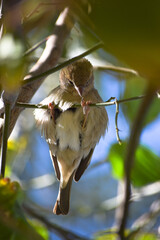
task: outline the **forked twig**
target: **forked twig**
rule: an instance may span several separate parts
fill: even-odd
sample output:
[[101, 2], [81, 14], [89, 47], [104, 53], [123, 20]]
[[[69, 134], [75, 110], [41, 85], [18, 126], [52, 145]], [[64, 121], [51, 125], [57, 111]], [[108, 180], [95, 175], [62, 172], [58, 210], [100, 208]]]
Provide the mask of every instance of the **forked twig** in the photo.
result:
[[122, 142], [119, 135], [118, 121], [119, 109], [119, 104], [117, 99], [115, 98], [116, 112], [115, 116], [115, 120], [116, 134], [117, 140], [120, 145], [122, 144]]

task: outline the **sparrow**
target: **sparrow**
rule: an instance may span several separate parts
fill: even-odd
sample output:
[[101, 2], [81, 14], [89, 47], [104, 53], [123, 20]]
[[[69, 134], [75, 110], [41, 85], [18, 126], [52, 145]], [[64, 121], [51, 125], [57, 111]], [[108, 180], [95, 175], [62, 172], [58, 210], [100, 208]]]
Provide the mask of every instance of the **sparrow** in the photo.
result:
[[[59, 215], [60, 214], [66, 215], [69, 211], [70, 192], [73, 178], [77, 183], [90, 163], [93, 152], [97, 143], [100, 139], [102, 135], [104, 135], [107, 127], [108, 119], [107, 113], [104, 106], [96, 107], [98, 106], [90, 107], [90, 103], [102, 102], [101, 98], [94, 86], [93, 66], [87, 59], [83, 58], [67, 66], [60, 71], [60, 85], [51, 91], [51, 93], [39, 104], [44, 105], [48, 105], [48, 109], [36, 109], [34, 114], [37, 124], [41, 129], [42, 134], [45, 138], [49, 146], [50, 155], [54, 166], [56, 176], [60, 183], [59, 186], [59, 190], [56, 202], [52, 213]], [[75, 104], [81, 104], [81, 107], [76, 107]]]

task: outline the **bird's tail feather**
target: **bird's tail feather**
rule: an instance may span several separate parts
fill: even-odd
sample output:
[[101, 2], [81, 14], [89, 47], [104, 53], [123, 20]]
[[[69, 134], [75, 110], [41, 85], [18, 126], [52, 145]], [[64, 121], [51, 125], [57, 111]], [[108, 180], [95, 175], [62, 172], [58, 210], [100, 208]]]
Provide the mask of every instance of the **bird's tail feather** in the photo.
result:
[[73, 176], [73, 174], [72, 174], [69, 179], [68, 183], [67, 184], [64, 189], [61, 187], [61, 183], [60, 183], [58, 196], [54, 207], [53, 209], [53, 213], [57, 215], [63, 214], [61, 215], [67, 215], [69, 210], [70, 194], [72, 182]]

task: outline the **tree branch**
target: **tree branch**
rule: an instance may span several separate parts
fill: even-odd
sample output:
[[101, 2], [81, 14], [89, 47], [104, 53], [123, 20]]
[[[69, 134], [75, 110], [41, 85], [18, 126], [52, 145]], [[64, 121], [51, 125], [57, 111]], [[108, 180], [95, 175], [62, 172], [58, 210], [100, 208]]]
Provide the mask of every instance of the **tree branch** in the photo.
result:
[[105, 71], [111, 71], [124, 74], [131, 74], [137, 76], [139, 75], [138, 72], [132, 69], [122, 67], [114, 66], [106, 65], [108, 66], [94, 66], [94, 70]]
[[122, 142], [119, 136], [118, 120], [119, 110], [119, 104], [116, 98], [115, 100], [116, 109], [115, 122], [116, 132], [117, 140], [120, 145], [122, 144]]
[[0, 167], [0, 175], [4, 178], [5, 173], [6, 157], [7, 153], [7, 149], [8, 133], [9, 127], [10, 115], [11, 107], [10, 103], [6, 103], [5, 106], [5, 110], [4, 123], [3, 134], [2, 139], [3, 139], [1, 152]]
[[[90, 107], [94, 107], [96, 106], [100, 107], [103, 106], [107, 106], [116, 105], [115, 123], [116, 133], [117, 140], [120, 145], [122, 143], [119, 135], [118, 120], [119, 108], [119, 104], [122, 103], [130, 101], [139, 100], [146, 97], [147, 96], [139, 96], [135, 97], [126, 99], [118, 100], [114, 97], [112, 97], [108, 100], [104, 102], [98, 103], [93, 103], [89, 104]], [[34, 108], [43, 109], [48, 109], [48, 105], [34, 104], [27, 103], [23, 103], [17, 102], [16, 105], [17, 107], [26, 108], [31, 108], [36, 109]], [[74, 108], [82, 107], [81, 106], [81, 104], [75, 104], [71, 106]], [[54, 108], [58, 108], [58, 105], [55, 105]], [[156, 96], [157, 96], [157, 94], [153, 94]], [[110, 101], [113, 100], [115, 101]]]
[[88, 50], [81, 54], [66, 61], [62, 63], [57, 66], [46, 71], [41, 73], [38, 75], [31, 77], [21, 83], [24, 85], [25, 85], [29, 83], [31, 83], [36, 80], [42, 77], [44, 77], [48, 76], [48, 75], [60, 70], [61, 69], [78, 60], [88, 55], [99, 48], [100, 48], [104, 45], [103, 44], [102, 42], [99, 42]]
[[[46, 43], [46, 46], [41, 56], [37, 62], [33, 67], [30, 72], [25, 78], [25, 80], [38, 75], [50, 69], [57, 64], [58, 60], [61, 55], [64, 43], [69, 34], [72, 27], [73, 27], [74, 21], [68, 8], [65, 8], [59, 16], [54, 28], [53, 34], [49, 37]], [[46, 78], [42, 77], [36, 81], [21, 87], [17, 100], [19, 102], [25, 102], [25, 103], [29, 102], [37, 90], [44, 80]], [[9, 127], [9, 134], [11, 133], [13, 129], [19, 115], [23, 109], [24, 108], [18, 108], [14, 106], [11, 112], [10, 122]], [[2, 130], [3, 124], [1, 124], [0, 132], [0, 139], [2, 139]], [[0, 123], [4, 120], [1, 119]]]
[[124, 201], [122, 205], [121, 212], [122, 210], [121, 215], [119, 221], [119, 236], [121, 240], [125, 240], [125, 236], [124, 233], [127, 221], [128, 214], [129, 208], [129, 204], [131, 192], [130, 187], [130, 179], [131, 171], [134, 161], [134, 154], [139, 142], [140, 133], [141, 133], [143, 127], [143, 123], [149, 108], [152, 102], [155, 95], [156, 89], [155, 89], [150, 86], [148, 86], [146, 96], [143, 100], [141, 104], [132, 128], [127, 149], [127, 152], [125, 162], [125, 181], [124, 185], [125, 189], [124, 197]]
[[0, 7], [0, 40], [1, 40], [3, 33], [3, 20], [2, 22], [3, 10], [2, 12], [3, 8], [3, 0], [1, 0]]
[[[110, 99], [104, 102], [98, 103], [93, 103], [87, 104], [91, 107], [95, 107], [95, 106], [99, 107], [104, 106], [109, 106], [114, 105], [118, 103], [118, 104], [127, 102], [131, 101], [138, 100], [142, 99], [146, 97], [145, 95], [141, 95], [143, 96], [138, 96], [130, 98], [118, 100], [115, 101], [115, 97], [113, 97]], [[16, 105], [17, 107], [24, 108], [31, 108], [36, 109], [34, 108], [44, 109], [48, 109], [48, 106], [47, 105], [35, 104], [19, 102], [17, 102]], [[74, 104], [73, 107], [76, 108], [81, 107], [81, 104]], [[58, 106], [54, 106], [54, 108], [58, 108]], [[114, 101], [109, 102], [111, 101], [109, 100], [114, 100]], [[155, 95], [156, 97], [156, 94]]]

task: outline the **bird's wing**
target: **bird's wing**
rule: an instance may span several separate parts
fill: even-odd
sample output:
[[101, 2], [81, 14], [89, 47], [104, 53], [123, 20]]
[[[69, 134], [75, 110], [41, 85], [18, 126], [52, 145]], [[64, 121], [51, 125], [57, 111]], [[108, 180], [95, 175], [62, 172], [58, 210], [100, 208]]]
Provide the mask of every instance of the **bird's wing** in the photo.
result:
[[[105, 109], [106, 108], [102, 106], [100, 107], [96, 106], [90, 108], [89, 113], [87, 117], [86, 124], [83, 130], [83, 147], [84, 151], [86, 148], [87, 150], [93, 148], [97, 144], [101, 137], [102, 136], [104, 135], [107, 127], [108, 122], [108, 118], [107, 113]], [[102, 100], [98, 93], [96, 89], [93, 89], [86, 97], [85, 101], [90, 101], [93, 103], [102, 102]]]
[[[49, 111], [49, 109], [37, 109], [39, 108], [35, 109], [34, 114], [37, 125], [38, 126], [41, 128], [41, 132], [44, 137], [45, 137], [47, 142], [50, 144], [55, 144], [56, 142], [55, 130], [55, 126], [54, 119], [52, 119], [52, 117]], [[52, 90], [48, 97], [46, 97], [42, 102], [41, 100], [40, 104], [45, 105], [49, 105], [49, 103], [55, 103], [55, 102], [57, 98], [58, 92], [60, 91], [60, 87], [58, 85], [58, 87]], [[57, 111], [55, 115], [56, 117], [57, 115]]]
[[84, 159], [83, 157], [75, 173], [74, 179], [76, 182], [79, 181], [79, 180], [88, 166], [91, 160], [92, 155], [94, 150], [94, 148], [92, 148], [89, 153]]
[[81, 102], [81, 98], [77, 95], [77, 96], [71, 93], [66, 91], [59, 86], [58, 87], [52, 90], [48, 96], [48, 97], [43, 100], [42, 103], [44, 104], [48, 103], [47, 104], [51, 102], [55, 104], [56, 105], [58, 105], [58, 107], [61, 111], [65, 111], [71, 108], [72, 108], [72, 107], [75, 103], [79, 103]]
[[60, 182], [60, 172], [57, 160], [57, 157], [52, 154], [50, 150], [50, 153], [51, 157], [55, 172], [57, 178]]

